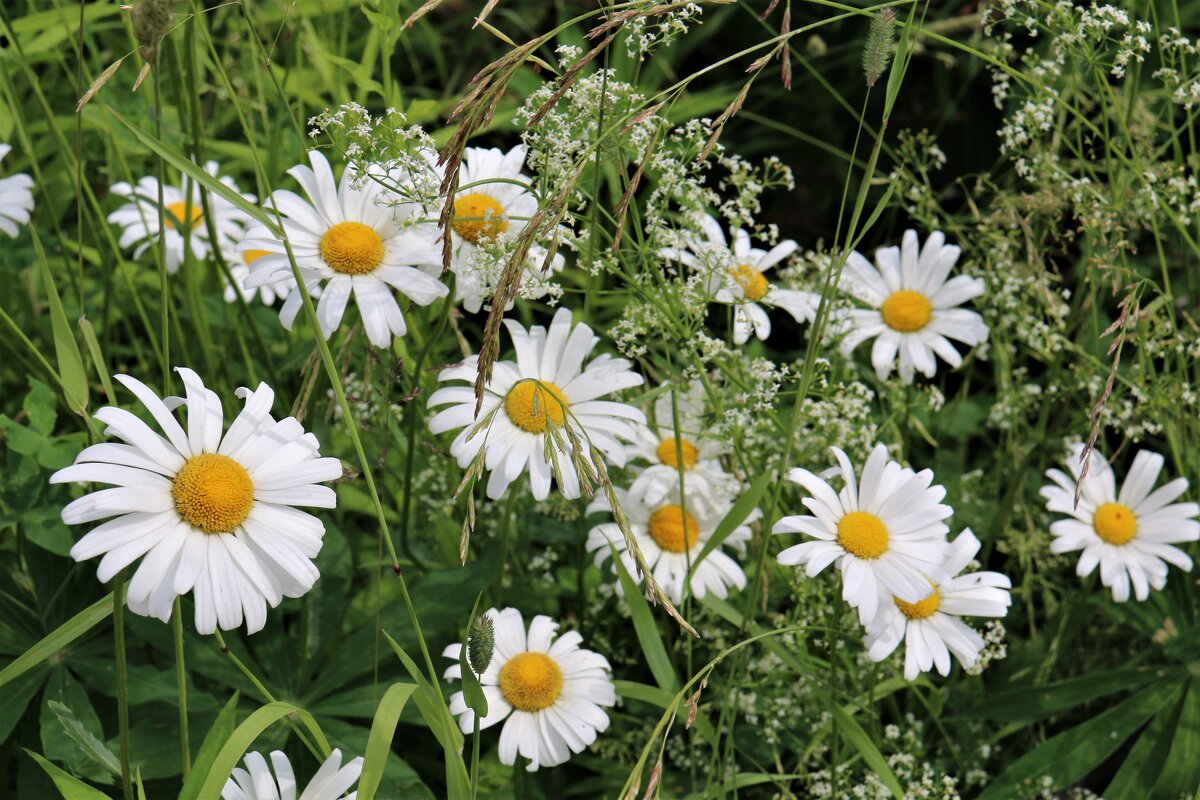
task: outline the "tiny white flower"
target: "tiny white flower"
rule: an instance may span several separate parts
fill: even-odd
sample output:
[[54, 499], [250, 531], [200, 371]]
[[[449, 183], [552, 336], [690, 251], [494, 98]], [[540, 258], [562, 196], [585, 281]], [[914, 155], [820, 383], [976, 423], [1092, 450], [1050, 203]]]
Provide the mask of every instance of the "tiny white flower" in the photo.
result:
[[[25, 225], [29, 223], [34, 206], [34, 200], [32, 192], [33, 180], [28, 174], [19, 173], [0, 179], [0, 231], [15, 239], [19, 231], [18, 225]], [[0, 162], [4, 159], [12, 149], [9, 144], [0, 144]]]
[[[261, 753], [255, 752], [247, 753], [244, 759], [245, 769], [236, 767], [222, 789], [221, 800], [297, 800], [297, 787], [294, 771], [286, 754], [280, 751], [272, 751], [270, 767]], [[334, 749], [299, 796], [298, 800], [355, 800], [358, 792], [344, 793], [359, 780], [364, 760], [361, 756], [353, 759], [342, 766], [341, 761], [342, 755], [339, 749]]]

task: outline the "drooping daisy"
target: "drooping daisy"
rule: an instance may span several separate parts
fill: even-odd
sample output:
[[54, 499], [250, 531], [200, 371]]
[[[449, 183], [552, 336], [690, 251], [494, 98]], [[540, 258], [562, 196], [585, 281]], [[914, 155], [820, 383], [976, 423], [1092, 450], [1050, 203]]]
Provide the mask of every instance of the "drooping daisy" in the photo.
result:
[[[246, 301], [252, 300], [256, 294], [264, 305], [273, 305], [277, 299], [285, 299], [296, 285], [294, 278], [290, 275], [273, 282], [263, 284], [256, 289], [246, 289], [244, 283], [252, 269], [256, 269], [255, 265], [262, 257], [272, 255], [266, 250], [247, 250], [236, 254], [237, 260], [228, 264], [231, 281], [227, 283], [223, 295], [226, 303], [233, 303], [240, 294]], [[319, 297], [319, 287], [314, 287], [312, 294]]]
[[[65, 524], [82, 524], [112, 517], [79, 540], [70, 552], [77, 562], [103, 555], [97, 574], [103, 583], [141, 557], [141, 561], [128, 586], [127, 601], [132, 612], [168, 621], [175, 596], [194, 593], [195, 625], [200, 634], [240, 627], [244, 617], [249, 634], [265, 625], [268, 604], [275, 608], [284, 597], [299, 597], [311, 588], [320, 574], [312, 562], [321, 548], [325, 528], [320, 520], [294, 506], [335, 507], [336, 493], [320, 483], [342, 476], [339, 459], [319, 457], [317, 439], [292, 417], [277, 421], [269, 414], [275, 393], [266, 384], [237, 390], [245, 405], [224, 433], [222, 402], [191, 369], [178, 368], [187, 396], [160, 398], [142, 382], [125, 375], [114, 376], [141, 401], [166, 438], [130, 412], [117, 407], [103, 407], [94, 415], [120, 443], [96, 443], [80, 453], [74, 464], [55, 473], [50, 482], [105, 483], [115, 487], [90, 493], [68, 504], [61, 513]], [[188, 409], [185, 428], [171, 411], [181, 405]]]
[[740, 345], [748, 341], [752, 332], [762, 341], [771, 334], [770, 318], [763, 306], [783, 309], [798, 322], [812, 322], [821, 298], [814, 293], [782, 288], [770, 283], [764, 273], [789, 257], [798, 247], [792, 239], [781, 242], [768, 251], [752, 246], [749, 236], [743, 229], [732, 228], [732, 247], [728, 244], [720, 223], [709, 214], [696, 216], [694, 223], [698, 231], [685, 234], [686, 248], [661, 248], [660, 257], [678, 261], [702, 274], [705, 279], [705, 291], [717, 302], [733, 306], [734, 313], [733, 340]]
[[949, 675], [951, 652], [965, 668], [972, 668], [985, 645], [983, 638], [959, 618], [964, 616], [997, 618], [1005, 616], [1011, 603], [1011, 581], [1004, 575], [996, 572], [984, 571], [961, 574], [979, 551], [981, 542], [966, 528], [951, 544], [947, 560], [942, 566], [948, 578], [938, 583], [930, 596], [916, 603], [908, 603], [895, 598], [880, 605], [879, 613], [869, 626], [866, 641], [869, 658], [879, 662], [894, 651], [901, 641], [905, 642], [905, 679], [911, 680], [935, 667], [942, 676]]
[[[572, 753], [580, 753], [595, 741], [597, 733], [606, 730], [610, 721], [603, 707], [613, 707], [616, 699], [609, 664], [603, 656], [580, 647], [582, 636], [573, 630], [556, 637], [558, 624], [544, 614], [533, 617], [527, 633], [521, 613], [516, 608], [490, 609], [485, 613], [493, 621], [495, 645], [491, 661], [479, 679], [488, 703], [488, 714], [479, 721], [482, 730], [504, 721], [499, 743], [500, 763], [513, 766], [518, 755], [529, 760], [528, 772], [565, 763]], [[450, 712], [457, 715], [462, 731], [472, 733], [475, 716], [460, 691], [450, 697]], [[452, 644], [442, 654], [457, 661], [443, 673], [446, 679], [461, 679], [459, 660], [462, 644]]]
[[[0, 179], [0, 231], [15, 239], [19, 230], [18, 225], [28, 225], [34, 206], [34, 200], [32, 192], [33, 180], [28, 174], [20, 173]], [[0, 162], [4, 159], [12, 149], [9, 144], [0, 144]]]
[[945, 519], [953, 513], [951, 507], [941, 504], [946, 489], [932, 484], [933, 472], [927, 469], [917, 473], [888, 458], [886, 446], [876, 445], [858, 478], [845, 452], [832, 447], [845, 485], [836, 493], [829, 483], [805, 469], [792, 469], [787, 477], [811, 493], [802, 501], [814, 516], [785, 516], [774, 525], [773, 534], [801, 532], [817, 539], [787, 548], [778, 555], [778, 562], [787, 565], [806, 565], [806, 574], [811, 578], [835, 562], [843, 577], [843, 599], [858, 610], [861, 623], [866, 626], [875, 616], [881, 600], [886, 601], [889, 593], [908, 603], [918, 603], [931, 595], [930, 579], [936, 583], [946, 578], [941, 566], [947, 551]]
[[[327, 338], [339, 327], [351, 292], [354, 296], [370, 343], [378, 347], [389, 347], [393, 337], [405, 334], [407, 326], [392, 289], [419, 305], [427, 305], [449, 293], [445, 285], [417, 267], [440, 262], [440, 251], [431, 228], [414, 224], [424, 211], [414, 204], [400, 202], [381, 182], [367, 178], [357, 182], [354, 167], [346, 167], [338, 183], [326, 158], [315, 149], [308, 154], [312, 166], [297, 165], [287, 172], [302, 186], [309, 202], [289, 190], [276, 190], [266, 207], [270, 213], [278, 206], [285, 233], [310, 295], [319, 285], [323, 289], [316, 310], [322, 332]], [[238, 250], [262, 251], [243, 286], [248, 289], [292, 279], [292, 270], [284, 242], [274, 238], [266, 227], [259, 225], [250, 230]], [[289, 293], [279, 315], [285, 328], [290, 330], [303, 302], [300, 292]]]
[[[748, 524], [762, 517], [757, 508], [716, 548], [696, 563], [701, 551], [732, 506], [732, 498], [719, 505], [711, 501], [703, 504], [692, 503], [693, 491], [689, 486], [687, 490], [687, 503], [683, 506], [668, 498], [653, 506], [634, 501], [625, 491], [616, 491], [638, 545], [656, 580], [674, 604], [682, 603], [689, 566], [694, 568], [690, 583], [690, 593], [699, 599], [709, 593], [725, 599], [731, 586], [739, 590], [746, 586], [744, 569], [721, 548], [729, 548], [743, 555], [752, 532]], [[595, 554], [595, 561], [598, 566], [611, 556], [610, 544], [614, 547], [630, 575], [636, 578], [637, 570], [633, 555], [628, 551], [624, 537], [616, 523], [611, 521], [594, 527], [589, 531], [586, 548]], [[589, 512], [609, 508], [605, 498], [598, 498], [589, 508]]]
[[355, 800], [358, 792], [345, 793], [360, 777], [364, 759], [359, 756], [342, 765], [340, 749], [334, 749], [298, 798], [295, 774], [286, 754], [277, 750], [270, 753], [270, 766], [260, 752], [248, 752], [244, 759], [245, 769], [236, 766], [222, 789], [221, 800]]
[[[679, 393], [674, 401], [669, 390], [660, 394], [655, 403], [653, 416], [647, 425], [638, 426], [636, 438], [629, 450], [632, 455], [650, 463], [639, 472], [628, 491], [631, 502], [640, 503], [653, 507], [679, 497], [681, 467], [683, 474], [683, 487], [696, 508], [709, 512], [714, 507], [722, 507], [740, 489], [740, 481], [723, 469], [718, 458], [729, 449], [726, 444], [706, 435], [704, 420], [705, 401], [703, 386], [695, 381], [685, 393]], [[674, 422], [674, 410], [677, 406], [679, 419], [678, 437]]]
[[[628, 404], [598, 399], [612, 393], [643, 384], [643, 377], [632, 371], [630, 361], [603, 354], [583, 363], [600, 340], [586, 324], [572, 325], [572, 311], [560, 307], [548, 328], [533, 326], [528, 331], [516, 321], [504, 320], [516, 351], [517, 361], [496, 361], [490, 385], [486, 386], [480, 416], [476, 418], [473, 385], [442, 387], [429, 398], [428, 407], [451, 406], [430, 418], [430, 430], [435, 434], [462, 428], [449, 450], [464, 469], [475, 459], [481, 448], [486, 448], [485, 466], [490, 472], [486, 495], [497, 499], [523, 472], [529, 472], [534, 498], [544, 500], [549, 494], [553, 469], [546, 457], [546, 446], [555, 448], [562, 477], [559, 488], [569, 499], [580, 496], [579, 478], [569, 450], [559, 448], [547, 432], [548, 424], [558, 430], [564, 446], [570, 448], [566, 426], [597, 448], [613, 465], [624, 466], [627, 456], [624, 442], [635, 438], [634, 424], [646, 422], [643, 413]], [[440, 372], [439, 381], [465, 381], [472, 385], [477, 374], [477, 356]], [[487, 423], [486, 429], [471, 434], [481, 421]]]
[[[202, 261], [211, 257], [212, 249], [207, 222], [204, 218], [200, 184], [190, 180], [190, 198], [183, 188], [163, 184], [163, 223], [166, 229], [164, 241], [167, 272], [173, 274], [177, 272], [185, 257], [185, 236], [195, 258]], [[131, 201], [110, 214], [107, 221], [122, 228], [119, 244], [123, 249], [135, 245], [134, 258], [140, 258], [157, 240], [159, 235], [158, 180], [152, 176], [145, 176], [134, 186], [124, 181], [111, 187], [112, 194], [124, 197]], [[208, 200], [218, 240], [215, 244], [227, 262], [234, 263], [236, 256], [235, 246], [243, 237], [249, 218], [241, 209], [216, 194], [209, 193]], [[231, 176], [219, 177], [222, 183], [251, 202], [255, 200], [254, 195], [241, 193]], [[214, 177], [219, 176], [219, 165], [213, 160], [204, 165], [205, 171]]]
[[984, 282], [980, 279], [962, 275], [947, 279], [961, 251], [959, 247], [945, 244], [944, 234], [934, 231], [920, 249], [916, 231], [906, 230], [900, 247], [887, 247], [876, 250], [874, 267], [856, 251], [847, 259], [841, 285], [842, 289], [869, 305], [870, 309], [851, 309], [840, 317], [840, 330], [845, 333], [840, 346], [842, 353], [848, 357], [863, 341], [874, 339], [871, 356], [872, 364], [880, 380], [887, 379], [899, 354], [899, 374], [903, 383], [911, 383], [916, 371], [929, 378], [936, 374], [935, 354], [955, 368], [961, 365], [962, 357], [949, 340], [956, 340], [972, 348], [986, 340], [989, 329], [978, 313], [957, 306], [984, 293]]
[[[1056, 553], [1082, 551], [1076, 570], [1080, 578], [1088, 576], [1099, 566], [1102, 584], [1111, 589], [1114, 601], [1125, 602], [1130, 598], [1130, 584], [1137, 601], [1148, 599], [1150, 589], [1162, 590], [1167, 582], [1168, 562], [1190, 573], [1193, 559], [1173, 544], [1200, 540], [1199, 505], [1193, 502], [1174, 503], [1188, 488], [1187, 478], [1176, 478], [1154, 491], [1164, 460], [1161, 455], [1145, 450], [1139, 451], [1118, 493], [1113, 469], [1098, 450], [1092, 449], [1087, 474], [1080, 482], [1082, 443], [1071, 445], [1066, 463], [1070, 476], [1055, 468], [1045, 473], [1054, 483], [1041, 489], [1048, 511], [1066, 514], [1071, 518], [1054, 521], [1049, 529], [1054, 538], [1050, 549]], [[1077, 481], [1082, 489], [1078, 506], [1074, 506]]]

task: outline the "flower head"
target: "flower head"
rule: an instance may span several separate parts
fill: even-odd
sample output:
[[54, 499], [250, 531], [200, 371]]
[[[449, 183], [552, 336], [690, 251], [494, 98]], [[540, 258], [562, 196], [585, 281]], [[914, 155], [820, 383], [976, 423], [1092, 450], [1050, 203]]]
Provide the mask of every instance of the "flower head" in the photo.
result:
[[[18, 233], [18, 225], [28, 224], [34, 207], [34, 200], [32, 192], [33, 180], [28, 174], [19, 173], [0, 179], [0, 230], [14, 239]], [[9, 144], [0, 144], [0, 162], [4, 159], [12, 149]]]
[[[222, 789], [221, 800], [297, 800], [295, 776], [288, 757], [282, 751], [274, 751], [270, 753], [271, 766], [259, 752], [248, 752], [244, 759], [245, 769], [235, 768]], [[334, 749], [300, 795], [298, 800], [355, 800], [357, 793], [344, 794], [360, 777], [364, 760], [359, 756], [342, 765], [340, 749]]]

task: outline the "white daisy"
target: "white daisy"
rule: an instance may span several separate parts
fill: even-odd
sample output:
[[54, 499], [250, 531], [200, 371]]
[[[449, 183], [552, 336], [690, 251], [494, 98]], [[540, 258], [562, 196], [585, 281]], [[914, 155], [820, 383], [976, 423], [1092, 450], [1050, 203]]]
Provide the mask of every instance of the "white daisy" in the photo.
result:
[[[485, 466], [491, 473], [487, 486], [487, 495], [495, 500], [524, 472], [529, 471], [534, 498], [544, 500], [549, 494], [553, 469], [545, 456], [547, 447], [555, 448], [562, 477], [559, 488], [569, 499], [580, 496], [580, 485], [570, 450], [560, 449], [547, 434], [547, 423], [558, 429], [564, 446], [570, 448], [566, 427], [597, 448], [613, 465], [624, 466], [628, 454], [621, 440], [630, 441], [636, 436], [634, 424], [646, 422], [643, 413], [628, 404], [598, 398], [644, 383], [642, 376], [632, 371], [630, 361], [603, 354], [583, 363], [600, 340], [585, 323], [572, 326], [572, 311], [560, 307], [548, 329], [535, 325], [528, 330], [515, 321], [504, 319], [518, 360], [495, 362], [491, 382], [486, 386], [480, 416], [476, 416], [473, 385], [443, 387], [430, 396], [428, 407], [450, 405], [430, 419], [430, 429], [434, 434], [461, 428], [449, 451], [465, 469], [485, 447]], [[441, 371], [438, 380], [475, 382], [478, 356], [472, 356], [457, 366]], [[474, 431], [482, 420], [487, 430]]]
[[[34, 200], [32, 192], [33, 180], [28, 174], [20, 173], [0, 179], [0, 230], [15, 239], [19, 230], [18, 225], [25, 225], [29, 223], [34, 206]], [[7, 144], [0, 144], [0, 162], [4, 159], [13, 148]]]
[[747, 232], [737, 228], [731, 230], [733, 244], [730, 248], [719, 222], [709, 214], [695, 216], [694, 222], [699, 232], [688, 231], [684, 236], [686, 246], [682, 248], [664, 248], [659, 251], [660, 257], [678, 261], [702, 274], [705, 279], [705, 291], [717, 302], [733, 306], [734, 312], [733, 340], [738, 344], [745, 344], [752, 332], [761, 340], [765, 340], [771, 333], [770, 317], [763, 307], [784, 309], [798, 322], [811, 322], [815, 317], [821, 296], [810, 292], [780, 288], [770, 283], [764, 273], [789, 257], [798, 247], [792, 239], [781, 242], [768, 251], [753, 247]]
[[890, 374], [898, 352], [900, 378], [905, 383], [912, 383], [915, 371], [932, 378], [936, 373], [935, 353], [956, 369], [963, 359], [949, 339], [974, 347], [987, 339], [988, 328], [978, 313], [956, 306], [985, 292], [983, 280], [962, 275], [947, 279], [961, 251], [959, 247], [945, 244], [944, 234], [934, 231], [921, 249], [915, 231], [909, 230], [904, 233], [901, 247], [887, 247], [876, 250], [874, 267], [856, 251], [847, 259], [841, 284], [842, 289], [868, 304], [872, 308], [847, 310], [840, 318], [839, 330], [845, 334], [841, 344], [841, 352], [848, 357], [863, 341], [874, 339], [871, 356], [872, 364], [881, 381]]
[[[686, 508], [668, 500], [652, 507], [635, 501], [624, 491], [616, 491], [638, 545], [656, 580], [674, 604], [682, 603], [685, 583], [690, 565], [694, 570], [689, 584], [691, 594], [698, 599], [710, 593], [720, 598], [727, 597], [729, 586], [739, 590], [745, 587], [746, 577], [742, 567], [721, 548], [728, 547], [743, 555], [752, 534], [749, 523], [761, 518], [761, 511], [756, 509], [716, 548], [697, 564], [700, 553], [734, 503], [729, 499], [721, 506], [710, 500], [703, 504], [691, 502], [695, 494], [688, 486]], [[637, 576], [637, 567], [618, 525], [611, 521], [594, 527], [589, 531], [586, 548], [595, 554], [595, 563], [599, 566], [611, 555], [610, 544], [614, 547], [630, 575]], [[588, 508], [589, 512], [607, 509], [609, 504], [601, 497]]]
[[[1050, 525], [1052, 553], [1082, 552], [1075, 571], [1084, 578], [1099, 565], [1102, 585], [1110, 588], [1115, 602], [1128, 601], [1131, 582], [1135, 598], [1140, 601], [1148, 599], [1150, 589], [1163, 590], [1167, 580], [1168, 562], [1190, 573], [1193, 559], [1173, 544], [1200, 540], [1200, 523], [1194, 519], [1200, 512], [1197, 503], [1174, 503], [1188, 488], [1187, 478], [1177, 478], [1154, 491], [1164, 460], [1161, 455], [1145, 450], [1139, 451], [1119, 493], [1112, 468], [1097, 449], [1091, 451], [1087, 475], [1080, 482], [1082, 443], [1071, 445], [1066, 463], [1070, 476], [1055, 468], [1045, 474], [1055, 483], [1040, 489], [1049, 511], [1070, 515], [1068, 519], [1059, 519]], [[1077, 482], [1081, 490], [1078, 508], [1074, 502]]]
[[[226, 303], [233, 303], [240, 294], [246, 301], [253, 300], [256, 294], [264, 305], [273, 305], [277, 299], [285, 299], [296, 285], [293, 277], [289, 275], [282, 279], [259, 286], [257, 290], [245, 288], [244, 283], [259, 259], [273, 254], [264, 250], [246, 250], [236, 254], [236, 260], [228, 264], [230, 281], [226, 285], [223, 297]], [[319, 287], [315, 287], [312, 294], [319, 297]]]
[[[247, 753], [244, 759], [245, 769], [235, 768], [222, 789], [221, 800], [296, 800], [297, 783], [293, 769], [286, 754], [277, 750], [270, 753], [271, 762], [270, 767], [261, 753], [255, 752]], [[360, 777], [364, 759], [358, 756], [341, 766], [342, 753], [334, 748], [297, 800], [354, 800], [358, 792], [345, 793]]]
[[669, 390], [660, 394], [655, 403], [653, 416], [649, 424], [637, 426], [637, 437], [629, 449], [630, 454], [650, 464], [639, 471], [628, 491], [631, 502], [640, 503], [653, 507], [679, 497], [681, 465], [685, 490], [696, 507], [708, 513], [714, 507], [721, 507], [740, 490], [740, 482], [721, 467], [719, 457], [729, 449], [727, 443], [706, 436], [704, 419], [705, 403], [703, 386], [697, 381], [692, 384], [686, 394], [679, 393], [673, 405], [678, 407], [679, 423], [678, 437], [675, 429], [672, 396]]
[[[339, 459], [319, 457], [317, 439], [292, 417], [277, 421], [269, 414], [275, 392], [263, 383], [256, 390], [238, 389], [245, 405], [224, 434], [222, 402], [191, 369], [178, 368], [187, 396], [160, 398], [142, 382], [125, 375], [114, 376], [142, 402], [166, 438], [124, 408], [104, 407], [94, 414], [121, 443], [99, 443], [83, 450], [72, 465], [53, 474], [51, 482], [105, 483], [117, 487], [89, 493], [67, 505], [61, 513], [65, 524], [82, 524], [113, 517], [84, 536], [70, 551], [77, 562], [104, 554], [97, 572], [102, 583], [141, 557], [141, 561], [128, 586], [127, 603], [134, 612], [168, 621], [175, 596], [194, 592], [196, 629], [201, 633], [239, 627], [244, 617], [249, 634], [265, 625], [267, 605], [277, 606], [284, 597], [300, 597], [311, 588], [320, 574], [312, 562], [321, 548], [325, 528], [320, 520], [294, 506], [335, 507], [337, 497], [331, 488], [317, 484], [342, 476]], [[187, 406], [186, 429], [171, 412], [178, 406]]]
[[[597, 733], [606, 730], [610, 721], [603, 707], [614, 706], [616, 699], [608, 661], [596, 652], [579, 648], [583, 638], [573, 630], [556, 637], [558, 624], [545, 615], [534, 616], [527, 633], [521, 614], [516, 608], [490, 609], [486, 613], [493, 621], [495, 645], [491, 661], [479, 679], [488, 703], [488, 715], [480, 719], [481, 731], [505, 720], [498, 745], [501, 764], [513, 765], [518, 755], [530, 760], [527, 771], [564, 764], [572, 753], [580, 753], [595, 741]], [[460, 691], [450, 697], [450, 711], [459, 717], [460, 728], [467, 733], [473, 732], [474, 716]], [[448, 645], [443, 654], [457, 662], [445, 671], [445, 679], [462, 679], [459, 658], [463, 644]]]
[[875, 617], [881, 599], [891, 594], [906, 602], [917, 603], [931, 595], [930, 578], [936, 583], [946, 579], [941, 567], [948, 548], [945, 538], [949, 528], [943, 521], [953, 513], [951, 507], [941, 504], [946, 489], [932, 484], [933, 472], [927, 469], [917, 473], [888, 458], [886, 446], [880, 444], [871, 452], [859, 480], [846, 454], [838, 448], [831, 448], [837, 460], [844, 485], [839, 494], [821, 477], [803, 469], [792, 469], [787, 477], [811, 493], [802, 502], [815, 516], [787, 516], [775, 523], [773, 534], [801, 532], [817, 539], [784, 549], [777, 558], [782, 565], [807, 565], [806, 574], [813, 577], [834, 562], [843, 576], [843, 598], [859, 611], [859, 619], [865, 626]]
[[908, 603], [895, 598], [880, 605], [879, 613], [868, 628], [866, 643], [869, 657], [878, 663], [892, 653], [903, 639], [905, 643], [905, 678], [910, 681], [935, 666], [941, 676], [948, 676], [951, 652], [965, 668], [972, 668], [985, 645], [984, 639], [959, 618], [964, 616], [997, 618], [1005, 616], [1011, 603], [1011, 580], [999, 573], [984, 570], [960, 575], [980, 550], [980, 541], [966, 528], [951, 544], [947, 560], [942, 566], [948, 578], [937, 584], [930, 596], [916, 603]]
[[[392, 289], [418, 305], [426, 306], [449, 293], [446, 286], [417, 267], [440, 262], [440, 250], [431, 231], [414, 224], [424, 212], [419, 206], [403, 202], [377, 180], [356, 181], [354, 167], [346, 167], [339, 182], [335, 182], [329, 163], [319, 151], [308, 151], [312, 167], [297, 165], [287, 172], [302, 186], [309, 202], [288, 190], [276, 190], [265, 207], [271, 212], [276, 205], [282, 217], [282, 225], [309, 293], [323, 287], [316, 311], [322, 332], [327, 338], [339, 327], [350, 295], [354, 294], [369, 341], [377, 347], [389, 347], [394, 335], [404, 335], [407, 326]], [[270, 253], [255, 259], [255, 267], [243, 284], [248, 289], [291, 279], [292, 271], [284, 241], [273, 238], [268, 228], [260, 225], [250, 230], [238, 250], [262, 250]], [[289, 293], [279, 315], [285, 328], [290, 330], [303, 302], [300, 292]]]
[[[166, 269], [171, 275], [177, 272], [185, 257], [185, 236], [189, 239], [192, 255], [199, 260], [207, 260], [212, 252], [208, 226], [203, 216], [200, 184], [190, 180], [190, 206], [184, 189], [163, 184], [163, 222], [166, 228], [165, 243]], [[158, 180], [152, 176], [142, 177], [135, 187], [124, 181], [111, 186], [112, 193], [131, 200], [108, 216], [108, 222], [122, 227], [119, 244], [123, 249], [135, 245], [134, 258], [139, 258], [159, 239]], [[208, 201], [218, 239], [216, 244], [226, 261], [232, 263], [237, 259], [235, 246], [243, 237], [249, 218], [242, 210], [218, 195], [209, 192]], [[225, 176], [218, 179], [250, 202], [255, 200], [254, 195], [241, 193], [232, 178]], [[205, 172], [218, 178], [219, 165], [213, 160], [204, 165]]]

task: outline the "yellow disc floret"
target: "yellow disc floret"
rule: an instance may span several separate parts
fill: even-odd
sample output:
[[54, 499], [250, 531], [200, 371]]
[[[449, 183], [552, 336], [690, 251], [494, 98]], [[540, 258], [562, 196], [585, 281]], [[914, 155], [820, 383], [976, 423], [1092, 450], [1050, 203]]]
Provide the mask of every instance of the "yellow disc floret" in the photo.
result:
[[765, 296], [771, 287], [762, 272], [747, 264], [740, 264], [731, 268], [730, 272], [733, 279], [741, 288], [746, 301], [756, 302]]
[[564, 408], [567, 404], [566, 398], [558, 387], [551, 383], [529, 379], [520, 382], [512, 387], [505, 399], [505, 410], [510, 420], [519, 428], [530, 433], [543, 433], [546, 429], [548, 416], [554, 427], [562, 426], [565, 419]]
[[679, 505], [672, 504], [661, 507], [652, 513], [648, 525], [649, 536], [664, 550], [675, 553], [682, 553], [692, 548], [696, 543], [699, 531], [695, 519]]
[[1115, 545], [1122, 545], [1127, 543], [1135, 537], [1137, 526], [1136, 516], [1128, 507], [1119, 503], [1107, 503], [1098, 507], [1093, 517], [1093, 526], [1096, 533], [1103, 541]]
[[921, 293], [910, 290], [900, 290], [890, 295], [884, 302], [881, 308], [881, 314], [884, 322], [893, 329], [900, 332], [912, 332], [922, 329], [930, 321], [933, 309], [929, 300]]
[[248, 266], [260, 258], [266, 256], [272, 255], [273, 253], [269, 251], [254, 249], [242, 252], [244, 263]]
[[197, 226], [203, 219], [202, 207], [197, 203], [192, 203], [190, 211], [190, 220], [186, 214], [188, 205], [186, 201], [180, 201], [166, 205], [164, 221], [168, 229], [175, 229], [181, 223], [189, 228]]
[[552, 705], [561, 692], [563, 683], [562, 672], [557, 663], [547, 655], [541, 652], [529, 651], [513, 657], [500, 669], [499, 686], [506, 701], [517, 710], [531, 712], [542, 710]]
[[876, 515], [865, 512], [851, 512], [842, 517], [837, 526], [837, 541], [846, 551], [861, 559], [875, 559], [887, 551], [889, 539], [887, 527]]
[[925, 619], [937, 611], [940, 603], [940, 594], [935, 587], [933, 593], [928, 597], [915, 603], [908, 603], [894, 597], [894, 602], [901, 612], [909, 619], [916, 620]]
[[359, 222], [345, 221], [331, 226], [322, 237], [320, 243], [321, 257], [329, 267], [340, 273], [351, 275], [361, 275], [369, 273], [376, 269], [383, 260], [385, 251], [382, 239], [370, 226]]
[[247, 517], [253, 506], [254, 486], [245, 468], [235, 460], [224, 455], [205, 453], [188, 459], [173, 480], [172, 493], [177, 512], [186, 522], [207, 533], [232, 533]]
[[458, 235], [474, 244], [493, 239], [508, 229], [508, 223], [505, 217], [505, 209], [499, 202], [490, 196], [482, 193], [472, 193], [455, 199], [453, 228]]
[[676, 469], [680, 467], [679, 455], [682, 455], [682, 468], [688, 470], [695, 466], [699, 459], [699, 455], [697, 447], [686, 439], [678, 439], [671, 437], [662, 440], [658, 445], [655, 452], [657, 457], [661, 463]]

